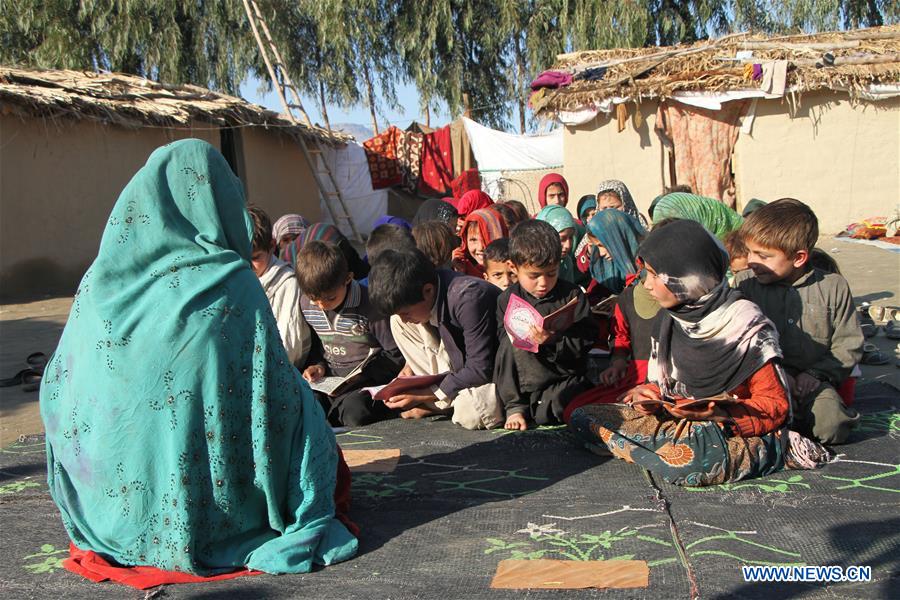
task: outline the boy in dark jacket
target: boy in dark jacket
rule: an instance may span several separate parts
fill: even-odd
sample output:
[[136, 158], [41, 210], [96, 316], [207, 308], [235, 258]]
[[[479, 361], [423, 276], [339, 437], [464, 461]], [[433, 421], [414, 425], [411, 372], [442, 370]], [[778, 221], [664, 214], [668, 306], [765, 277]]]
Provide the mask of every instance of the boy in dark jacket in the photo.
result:
[[[499, 348], [494, 375], [498, 393], [506, 412], [506, 429], [526, 430], [528, 419], [539, 425], [561, 422], [566, 405], [577, 395], [593, 387], [585, 375], [587, 354], [596, 341], [598, 330], [585, 295], [578, 286], [558, 278], [561, 258], [561, 245], [558, 233], [549, 223], [535, 220], [519, 224], [510, 237], [510, 260], [515, 267], [517, 282], [512, 284], [499, 296], [497, 310]], [[535, 353], [513, 347], [503, 323], [512, 293], [519, 296], [545, 317], [577, 298], [571, 326], [561, 331], [549, 331], [535, 326], [531, 331], [531, 339], [540, 345]]]
[[383, 251], [374, 262], [369, 277], [369, 290], [372, 303], [383, 313], [392, 315], [390, 323], [393, 336], [406, 361], [404, 375], [433, 375], [448, 373], [439, 385], [395, 396], [384, 402], [389, 409], [401, 411], [403, 418], [418, 418], [435, 414], [452, 414], [452, 421], [468, 429], [488, 429], [502, 424], [502, 411], [491, 380], [497, 343], [495, 311], [498, 288], [483, 280], [436, 268], [419, 249], [400, 252], [391, 250]]
[[332, 397], [316, 391], [317, 397], [325, 410], [332, 425], [361, 426], [396, 415], [381, 402], [373, 400], [370, 394], [360, 388], [386, 384], [398, 374], [402, 365], [402, 357], [393, 338], [387, 318], [375, 311], [369, 301], [366, 288], [353, 280], [353, 274], [349, 272], [346, 260], [338, 247], [330, 244], [315, 241], [307, 244], [297, 255], [297, 275], [301, 290], [300, 308], [313, 333], [312, 347], [302, 376], [310, 382], [315, 383], [327, 375], [345, 377], [372, 355], [359, 376], [354, 380], [351, 388]]

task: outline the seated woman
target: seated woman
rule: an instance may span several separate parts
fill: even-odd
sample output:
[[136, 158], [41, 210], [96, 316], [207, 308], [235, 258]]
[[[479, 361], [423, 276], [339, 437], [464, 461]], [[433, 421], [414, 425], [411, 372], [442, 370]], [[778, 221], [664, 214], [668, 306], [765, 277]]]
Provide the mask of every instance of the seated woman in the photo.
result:
[[[653, 340], [647, 383], [630, 390], [623, 404], [587, 405], [572, 411], [569, 424], [582, 439], [593, 445], [604, 445], [614, 456], [636, 463], [672, 484], [692, 486], [712, 485], [765, 475], [785, 468], [812, 468], [826, 456], [823, 447], [788, 430], [789, 401], [781, 368], [777, 331], [756, 306], [728, 287], [725, 277], [728, 262], [724, 250], [700, 224], [682, 219], [650, 233], [638, 251], [647, 272], [644, 286], [663, 308]], [[704, 400], [689, 407], [677, 407], [686, 399]], [[660, 400], [675, 402], [676, 406], [660, 404]]]
[[357, 550], [357, 540], [336, 516], [335, 495], [339, 469], [345, 478], [341, 491], [349, 493], [349, 475], [321, 409], [285, 353], [270, 305], [250, 265], [252, 224], [246, 208], [241, 185], [220, 153], [205, 141], [183, 139], [156, 150], [119, 196], [103, 235], [98, 255], [81, 283], [59, 345], [47, 367], [39, 399], [46, 432], [49, 488], [73, 544], [68, 567], [92, 579], [134, 580], [129, 566], [155, 567], [140, 572], [149, 585], [197, 579], [250, 568], [270, 573], [298, 573], [351, 558]]

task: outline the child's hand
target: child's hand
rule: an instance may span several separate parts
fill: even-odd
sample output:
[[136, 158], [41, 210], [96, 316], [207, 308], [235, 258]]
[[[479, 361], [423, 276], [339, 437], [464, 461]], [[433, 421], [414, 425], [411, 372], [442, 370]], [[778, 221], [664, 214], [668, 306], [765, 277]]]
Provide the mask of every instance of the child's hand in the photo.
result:
[[794, 393], [800, 398], [804, 397], [816, 391], [821, 386], [821, 381], [814, 377], [804, 372], [798, 374], [794, 379], [794, 385], [792, 391]]
[[631, 405], [633, 409], [642, 414], [647, 415], [651, 415], [658, 412], [661, 405], [657, 404], [635, 404], [636, 401], [645, 400], [661, 400], [660, 394], [653, 386], [645, 385], [640, 385], [627, 392], [622, 398], [622, 402]]
[[437, 397], [429, 391], [425, 390], [413, 390], [413, 393], [401, 394], [392, 397], [384, 401], [385, 406], [392, 410], [399, 410], [403, 411], [411, 409], [424, 404], [432, 404], [437, 401]]
[[319, 380], [325, 376], [325, 370], [323, 366], [319, 365], [312, 365], [305, 369], [302, 375], [305, 380], [311, 383], [313, 383]]
[[609, 386], [614, 384], [621, 380], [626, 375], [628, 363], [625, 359], [617, 358], [612, 361], [611, 365], [600, 374], [600, 382], [604, 385]]
[[539, 345], [543, 344], [550, 340], [554, 336], [555, 332], [549, 331], [532, 325], [530, 328], [529, 335], [532, 341], [533, 341]]
[[512, 430], [527, 430], [527, 423], [525, 418], [523, 414], [519, 413], [515, 413], [508, 416], [504, 425], [505, 429]]

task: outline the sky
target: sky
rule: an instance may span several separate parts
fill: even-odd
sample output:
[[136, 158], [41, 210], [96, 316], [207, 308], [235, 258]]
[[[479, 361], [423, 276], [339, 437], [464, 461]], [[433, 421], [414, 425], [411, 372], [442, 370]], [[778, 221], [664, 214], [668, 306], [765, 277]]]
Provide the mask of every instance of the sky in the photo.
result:
[[[424, 116], [419, 113], [417, 89], [411, 84], [404, 84], [397, 87], [397, 97], [403, 111], [386, 110], [384, 115], [378, 113], [378, 122], [380, 130], [393, 123], [403, 130], [414, 120], [424, 121]], [[258, 79], [250, 78], [241, 87], [241, 96], [247, 100], [278, 112], [284, 112], [275, 89], [261, 94], [258, 88], [262, 87]], [[371, 118], [368, 108], [363, 105], [345, 109], [331, 105], [327, 107], [331, 124], [350, 123], [359, 124], [371, 129]], [[320, 124], [324, 124], [318, 106], [318, 102], [309, 97], [301, 95], [303, 105], [312, 120]], [[449, 122], [449, 115], [440, 112], [431, 116], [432, 125], [441, 125]], [[384, 107], [383, 103], [378, 105]]]

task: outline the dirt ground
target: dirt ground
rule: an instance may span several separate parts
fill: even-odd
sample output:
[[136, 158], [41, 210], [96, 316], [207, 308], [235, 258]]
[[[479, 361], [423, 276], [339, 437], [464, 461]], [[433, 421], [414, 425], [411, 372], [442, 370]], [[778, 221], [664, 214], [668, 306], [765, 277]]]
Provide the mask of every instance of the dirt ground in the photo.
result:
[[[54, 350], [69, 314], [72, 297], [43, 299], [20, 304], [0, 305], [0, 377], [10, 377], [25, 367], [25, 357], [34, 352], [43, 352], [49, 356]], [[875, 247], [823, 238], [819, 245], [836, 259], [844, 276], [849, 280], [857, 305], [864, 301], [890, 306], [900, 306], [900, 253], [894, 253]], [[44, 430], [40, 418], [37, 392], [24, 392], [21, 387], [0, 388], [0, 448], [15, 442], [20, 436], [40, 433]], [[862, 381], [879, 380], [900, 388], [900, 370], [896, 365], [900, 356], [897, 341], [886, 338], [881, 330], [876, 336], [867, 340], [875, 344], [893, 360], [887, 365], [879, 367], [863, 366]]]

